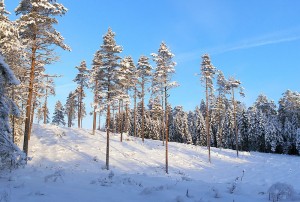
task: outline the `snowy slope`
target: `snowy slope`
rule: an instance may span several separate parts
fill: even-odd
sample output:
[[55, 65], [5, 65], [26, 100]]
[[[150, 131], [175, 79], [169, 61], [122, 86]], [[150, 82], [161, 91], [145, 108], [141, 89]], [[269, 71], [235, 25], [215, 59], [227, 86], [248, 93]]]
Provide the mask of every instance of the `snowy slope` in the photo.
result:
[[111, 136], [110, 165], [111, 171], [103, 169], [105, 164], [106, 134], [98, 131], [95, 136], [91, 135], [91, 130], [63, 128], [50, 125], [35, 125], [29, 147], [29, 155], [31, 159], [26, 167], [9, 173], [2, 173], [0, 177], [0, 201], [47, 201], [51, 202], [70, 201], [195, 201], [242, 202], [269, 201], [268, 189], [277, 182], [284, 183], [291, 186], [280, 186], [279, 189], [294, 187], [294, 192], [291, 198], [283, 201], [300, 201], [300, 158], [295, 156], [240, 152], [240, 157], [236, 158], [235, 151], [212, 148], [212, 164], [208, 163], [206, 148], [176, 143], [169, 143], [169, 175], [164, 172], [165, 150], [161, 141], [145, 140], [144, 144], [139, 138], [127, 137], [121, 143], [117, 134]]

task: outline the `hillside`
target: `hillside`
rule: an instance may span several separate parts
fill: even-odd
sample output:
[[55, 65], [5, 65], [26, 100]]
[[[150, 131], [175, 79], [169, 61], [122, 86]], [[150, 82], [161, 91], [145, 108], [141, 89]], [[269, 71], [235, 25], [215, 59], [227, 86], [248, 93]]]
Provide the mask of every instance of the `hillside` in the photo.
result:
[[110, 171], [103, 169], [105, 164], [106, 134], [98, 131], [94, 137], [90, 130], [71, 128], [62, 128], [50, 125], [34, 125], [33, 133], [30, 141], [29, 150], [30, 160], [25, 168], [21, 168], [10, 173], [2, 173], [0, 177], [0, 201], [44, 201], [55, 202], [66, 201], [174, 201], [205, 201], [239, 202], [268, 201], [269, 197], [268, 189], [277, 182], [283, 183], [287, 185], [277, 184], [280, 190], [286, 188], [294, 191], [289, 199], [282, 198], [286, 201], [300, 201], [300, 174], [299, 170], [300, 164], [300, 157], [294, 156], [240, 152], [240, 157], [236, 158], [236, 151], [212, 148], [212, 164], [208, 163], [206, 148], [176, 143], [169, 143], [169, 175], [164, 173], [164, 153], [165, 149], [160, 141], [146, 140], [143, 144], [140, 138], [126, 137], [124, 141], [120, 143], [118, 134], [111, 135]]

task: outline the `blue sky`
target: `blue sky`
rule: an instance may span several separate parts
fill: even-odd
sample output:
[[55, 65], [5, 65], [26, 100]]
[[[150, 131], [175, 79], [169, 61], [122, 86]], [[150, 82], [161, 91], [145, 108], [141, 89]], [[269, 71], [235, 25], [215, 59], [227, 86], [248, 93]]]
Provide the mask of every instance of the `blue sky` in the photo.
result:
[[[68, 13], [59, 20], [57, 28], [65, 38], [66, 43], [73, 49], [70, 53], [57, 49], [61, 61], [47, 67], [47, 72], [64, 75], [63, 78], [56, 79], [57, 88], [55, 97], [50, 98], [50, 105], [54, 105], [56, 99], [64, 102], [69, 92], [75, 89], [76, 85], [72, 81], [77, 73], [74, 67], [79, 65], [82, 60], [86, 60], [90, 69], [93, 55], [102, 43], [102, 37], [110, 26], [116, 34], [116, 41], [124, 50], [121, 56], [131, 55], [136, 63], [141, 54], [150, 57], [150, 53], [157, 52], [160, 44], [163, 40], [175, 55], [174, 61], [177, 61], [176, 72], [173, 78], [180, 83], [180, 87], [171, 91], [170, 101], [172, 106], [181, 105], [187, 110], [193, 110], [204, 97], [204, 89], [200, 82], [199, 77], [194, 75], [200, 72], [201, 55], [208, 53], [211, 57], [212, 63], [219, 69], [223, 71], [226, 77], [233, 76], [241, 80], [247, 97], [240, 99], [249, 107], [255, 100], [260, 93], [264, 93], [277, 104], [283, 92], [288, 89], [299, 92], [300, 56], [300, 0], [253, 0], [249, 1], [235, 0], [126, 0], [119, 1], [90, 0], [78, 1], [58, 0], [69, 9]], [[8, 10], [13, 12], [19, 1], [15, 0], [5, 1]], [[84, 119], [84, 127], [91, 128], [91, 117]], [[89, 111], [90, 96], [85, 100]]]

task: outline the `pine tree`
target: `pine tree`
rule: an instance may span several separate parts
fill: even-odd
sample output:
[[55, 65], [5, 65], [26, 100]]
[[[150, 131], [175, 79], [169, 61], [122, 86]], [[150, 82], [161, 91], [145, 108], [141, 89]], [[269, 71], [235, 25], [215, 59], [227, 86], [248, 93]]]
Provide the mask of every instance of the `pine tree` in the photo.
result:
[[201, 72], [202, 76], [201, 79], [205, 86], [206, 100], [206, 108], [205, 112], [206, 112], [205, 116], [206, 122], [207, 144], [208, 150], [208, 156], [209, 162], [211, 162], [210, 149], [211, 142], [210, 127], [210, 113], [209, 115], [210, 102], [213, 91], [213, 81], [214, 75], [216, 71], [214, 66], [211, 63], [210, 58], [208, 54], [206, 54], [202, 56]]
[[30, 130], [31, 111], [33, 100], [32, 102], [33, 94], [33, 88], [35, 76], [35, 69], [38, 67], [42, 67], [53, 62], [57, 60], [57, 57], [54, 57], [53, 45], [58, 46], [66, 50], [70, 50], [68, 46], [63, 43], [63, 37], [54, 29], [53, 25], [58, 23], [56, 16], [61, 16], [65, 14], [67, 10], [63, 5], [56, 2], [57, 1], [39, 0], [21, 0], [18, 6], [15, 10], [17, 15], [21, 15], [17, 22], [20, 28], [20, 35], [24, 44], [27, 48], [30, 62], [30, 68], [28, 96], [27, 100], [24, 139], [23, 149], [27, 156], [28, 154], [28, 142]]
[[175, 73], [175, 69], [174, 68], [176, 64], [176, 63], [172, 61], [174, 54], [172, 54], [164, 42], [162, 42], [158, 51], [158, 54], [157, 54], [152, 53], [153, 59], [156, 63], [156, 67], [153, 79], [154, 81], [155, 87], [154, 85], [154, 90], [162, 93], [162, 97], [164, 101], [165, 106], [164, 109], [165, 125], [166, 147], [166, 173], [168, 173], [168, 119], [168, 112], [167, 110], [168, 102], [167, 98], [169, 97], [168, 91], [172, 88], [177, 86], [179, 85], [175, 82], [171, 82], [171, 76]]
[[232, 96], [233, 113], [235, 134], [235, 140], [237, 156], [239, 155], [238, 150], [239, 152], [238, 145], [238, 132], [237, 121], [236, 110], [237, 106], [235, 99], [235, 89], [238, 88], [240, 89], [240, 95], [243, 96], [244, 96], [243, 89], [240, 85], [241, 83], [240, 81], [235, 79], [236, 78], [230, 77], [226, 83], [226, 87], [228, 91], [229, 91]]
[[106, 169], [109, 170], [109, 135], [111, 130], [110, 126], [111, 114], [111, 106], [113, 102], [117, 97], [116, 93], [118, 89], [116, 88], [118, 87], [117, 83], [119, 79], [118, 69], [119, 67], [119, 63], [120, 57], [117, 55], [122, 52], [122, 47], [117, 45], [115, 41], [115, 33], [109, 28], [107, 33], [103, 36], [103, 43], [100, 47], [99, 53], [98, 55], [102, 62], [102, 66], [97, 73], [103, 77], [98, 78], [98, 88], [99, 88], [98, 92], [101, 92], [101, 96], [105, 101], [105, 107], [107, 112], [106, 117], [106, 130], [107, 134], [106, 155]]
[[78, 73], [73, 81], [77, 83], [78, 103], [78, 111], [77, 109], [78, 115], [78, 128], [81, 128], [82, 126], [81, 124], [84, 113], [83, 106], [83, 98], [85, 97], [84, 88], [88, 87], [88, 82], [89, 72], [87, 68], [86, 63], [85, 61], [82, 61], [80, 65], [81, 66], [76, 66], [76, 69], [78, 69]]
[[63, 107], [60, 101], [57, 101], [55, 105], [55, 107], [52, 120], [52, 124], [59, 126], [60, 125], [65, 126], [65, 122], [64, 117], [65, 112]]
[[141, 129], [142, 140], [144, 143], [144, 138], [145, 134], [144, 134], [145, 116], [144, 102], [145, 94], [145, 88], [147, 84], [150, 80], [152, 73], [151, 71], [152, 69], [151, 65], [149, 63], [149, 58], [145, 56], [141, 56], [138, 62], [137, 69], [138, 74], [138, 78], [140, 78], [139, 82], [141, 94], [140, 93], [141, 101], [141, 106], [142, 110], [141, 117], [142, 118]]

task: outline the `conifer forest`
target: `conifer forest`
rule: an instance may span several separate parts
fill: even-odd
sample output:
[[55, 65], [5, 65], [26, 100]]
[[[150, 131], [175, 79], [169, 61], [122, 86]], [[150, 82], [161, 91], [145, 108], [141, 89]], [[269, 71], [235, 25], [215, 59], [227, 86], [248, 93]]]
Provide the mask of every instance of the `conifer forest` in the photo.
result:
[[[7, 11], [4, 0], [0, 0], [0, 163], [0, 172], [29, 166], [33, 150], [37, 147], [32, 140], [36, 135], [37, 127], [52, 127], [85, 130], [90, 129], [89, 136], [93, 138], [102, 134], [104, 143], [103, 150], [105, 158], [101, 159], [103, 170], [116, 170], [114, 160], [115, 142], [126, 145], [129, 140], [140, 141], [141, 147], [149, 141], [157, 141], [162, 147], [160, 161], [163, 166], [162, 172], [168, 174], [173, 173], [174, 143], [180, 143], [195, 148], [204, 148], [206, 159], [211, 164], [217, 159], [215, 151], [232, 151], [235, 158], [254, 152], [260, 153], [279, 154], [294, 157], [300, 156], [300, 93], [288, 89], [284, 92], [276, 92], [282, 96], [279, 100], [274, 101], [262, 93], [257, 95], [255, 102], [247, 106], [243, 100], [248, 97], [244, 87], [245, 82], [239, 79], [239, 74], [235, 72], [225, 75], [223, 65], [214, 66], [215, 55], [208, 52], [198, 56], [198, 66], [192, 67], [197, 74], [185, 79], [198, 79], [198, 88], [202, 90], [201, 98], [193, 110], [184, 111], [184, 105], [172, 106], [172, 98], [179, 98], [183, 95], [174, 93], [176, 88], [180, 88], [181, 84], [173, 79], [177, 69], [176, 52], [172, 52], [167, 39], [163, 39], [154, 53], [144, 53], [136, 60], [131, 56], [123, 56], [124, 47], [119, 42], [118, 38], [123, 32], [115, 32], [113, 27], [107, 27], [106, 33], [99, 33], [101, 40], [93, 39], [98, 46], [92, 57], [91, 61], [74, 58], [78, 65], [70, 68], [76, 74], [68, 94], [64, 95], [65, 99], [50, 103], [48, 99], [56, 96], [56, 80], [63, 79], [64, 75], [47, 73], [52, 64], [60, 60], [58, 51], [71, 51], [72, 45], [67, 45], [63, 36], [56, 27], [60, 20], [68, 15], [68, 9], [56, 0], [20, 0], [15, 10]], [[87, 129], [83, 122], [87, 117], [92, 117]], [[59, 180], [63, 175], [57, 173], [44, 180], [48, 180], [55, 176]], [[5, 195], [0, 193], [0, 201], [9, 201]], [[191, 195], [188, 188], [184, 196], [189, 199]], [[59, 138], [64, 138], [68, 132], [61, 132]], [[276, 199], [270, 194], [272, 201], [280, 201], [280, 197]], [[113, 179], [114, 173], [111, 172], [107, 179]], [[218, 191], [214, 191], [215, 198], [220, 197]], [[232, 187], [233, 194], [237, 182]], [[146, 145], [142, 152], [147, 152]], [[100, 160], [94, 157], [95, 163]], [[88, 102], [88, 96], [93, 103]], [[51, 130], [45, 129], [45, 134]], [[11, 20], [13, 14], [15, 19]]]

